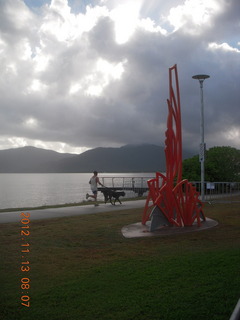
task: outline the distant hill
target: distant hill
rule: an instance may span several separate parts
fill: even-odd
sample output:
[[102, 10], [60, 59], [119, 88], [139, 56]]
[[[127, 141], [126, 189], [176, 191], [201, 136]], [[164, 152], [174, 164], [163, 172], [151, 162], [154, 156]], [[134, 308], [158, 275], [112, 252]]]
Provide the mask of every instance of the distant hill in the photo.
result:
[[37, 173], [50, 172], [54, 170], [54, 164], [58, 161], [62, 159], [66, 159], [73, 156], [72, 154], [64, 154], [49, 150], [42, 149], [29, 146], [25, 147], [4, 150], [0, 150], [0, 173]]
[[131, 145], [118, 148], [98, 148], [90, 150], [71, 158], [59, 161], [59, 172], [92, 172], [93, 170], [97, 170], [101, 172], [150, 172], [158, 170], [165, 171], [165, 160], [164, 149], [165, 148], [153, 145], [149, 145], [129, 146]]
[[[97, 148], [90, 150], [78, 155], [70, 154], [64, 154], [49, 150], [46, 150], [33, 147], [26, 147], [14, 149], [0, 150], [0, 173], [78, 173], [91, 172], [94, 170], [101, 172], [146, 172], [165, 171], [165, 158], [164, 147], [148, 144], [150, 145], [129, 145], [118, 148]], [[183, 158], [187, 158], [193, 155], [188, 154]]]

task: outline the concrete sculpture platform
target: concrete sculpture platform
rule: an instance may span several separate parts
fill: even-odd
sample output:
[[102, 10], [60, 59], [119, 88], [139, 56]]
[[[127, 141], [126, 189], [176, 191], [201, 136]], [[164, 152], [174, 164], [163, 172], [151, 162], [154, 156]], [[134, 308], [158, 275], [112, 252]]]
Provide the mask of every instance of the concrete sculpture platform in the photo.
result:
[[207, 218], [206, 217], [206, 221], [202, 222], [200, 227], [195, 222], [192, 226], [186, 227], [165, 226], [161, 227], [155, 231], [151, 232], [149, 231], [150, 227], [150, 221], [148, 221], [145, 226], [140, 222], [133, 224], [132, 224], [125, 226], [121, 229], [122, 235], [126, 238], [150, 237], [158, 236], [162, 236], [186, 233], [200, 231], [217, 226], [218, 222], [214, 220]]

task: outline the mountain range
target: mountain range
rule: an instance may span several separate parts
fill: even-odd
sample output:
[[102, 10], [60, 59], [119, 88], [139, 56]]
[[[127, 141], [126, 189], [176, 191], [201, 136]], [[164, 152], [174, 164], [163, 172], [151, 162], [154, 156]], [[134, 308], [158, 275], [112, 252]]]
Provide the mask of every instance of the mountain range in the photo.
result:
[[[78, 173], [91, 172], [94, 170], [101, 172], [119, 173], [126, 172], [152, 172], [159, 171], [164, 172], [166, 167], [165, 162], [165, 158], [164, 147], [149, 144], [145, 145], [128, 145], [118, 148], [103, 148], [101, 147], [89, 150], [80, 154], [59, 153], [51, 150], [47, 150], [29, 146], [25, 147], [5, 150], [0, 150], [0, 173]], [[183, 153], [185, 159], [193, 155], [188, 153], [187, 153]]]

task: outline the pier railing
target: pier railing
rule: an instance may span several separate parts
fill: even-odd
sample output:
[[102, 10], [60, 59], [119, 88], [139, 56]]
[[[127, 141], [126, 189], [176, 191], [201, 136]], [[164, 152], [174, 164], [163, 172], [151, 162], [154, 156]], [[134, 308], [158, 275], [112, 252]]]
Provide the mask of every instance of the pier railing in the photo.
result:
[[[148, 191], [148, 187], [147, 182], [148, 180], [153, 178], [153, 176], [135, 177], [121, 176], [123, 177], [101, 177], [100, 180], [103, 185], [114, 190], [123, 190], [128, 192], [130, 197], [130, 193], [133, 192], [138, 196], [142, 196]], [[102, 188], [97, 188], [101, 191]]]
[[[240, 202], [240, 182], [205, 182], [204, 184], [204, 188], [205, 200], [208, 201], [224, 201], [224, 198], [228, 198], [228, 197], [232, 198], [232, 201]], [[196, 190], [201, 193], [201, 184], [200, 180], [195, 182], [191, 182], [196, 186]]]
[[[147, 181], [153, 178], [153, 176], [135, 177], [133, 176], [105, 177], [104, 176], [99, 179], [103, 185], [114, 190], [122, 190], [127, 191], [127, 195], [130, 197], [135, 195], [136, 196], [140, 196], [147, 195], [148, 189]], [[240, 202], [240, 182], [205, 182], [204, 187], [205, 201], [224, 201], [224, 198], [230, 197], [233, 201]], [[196, 190], [201, 194], [201, 181], [195, 181], [191, 183], [196, 186]], [[97, 188], [101, 191], [102, 188]]]

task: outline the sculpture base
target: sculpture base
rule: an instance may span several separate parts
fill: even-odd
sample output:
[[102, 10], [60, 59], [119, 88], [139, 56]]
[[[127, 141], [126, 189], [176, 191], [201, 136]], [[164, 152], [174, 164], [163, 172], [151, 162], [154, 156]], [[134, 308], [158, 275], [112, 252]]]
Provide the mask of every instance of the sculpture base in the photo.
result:
[[186, 227], [164, 226], [160, 227], [154, 231], [150, 232], [150, 226], [151, 222], [149, 221], [144, 225], [140, 222], [133, 224], [125, 226], [120, 230], [125, 238], [149, 237], [158, 236], [163, 236], [177, 234], [184, 234], [182, 233], [201, 231], [210, 228], [214, 227], [218, 225], [218, 222], [214, 220], [207, 218], [206, 219], [206, 220], [201, 223], [201, 226], [199, 226], [195, 223], [191, 226]]

